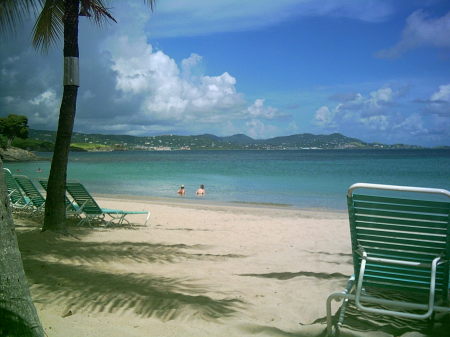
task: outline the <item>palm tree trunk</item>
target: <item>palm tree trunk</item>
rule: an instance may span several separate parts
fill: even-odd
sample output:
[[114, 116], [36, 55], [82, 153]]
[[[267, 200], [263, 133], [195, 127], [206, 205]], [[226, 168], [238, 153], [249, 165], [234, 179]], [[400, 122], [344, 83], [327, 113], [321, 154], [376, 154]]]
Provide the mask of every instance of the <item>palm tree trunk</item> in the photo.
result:
[[19, 336], [44, 337], [44, 332], [31, 297], [24, 271], [21, 256], [18, 245], [5, 182], [3, 171], [3, 164], [0, 159], [0, 267], [1, 272], [0, 277], [0, 336]]
[[80, 0], [65, 0], [64, 29], [64, 89], [60, 111], [58, 127], [48, 183], [47, 194], [45, 209], [44, 223], [42, 231], [49, 230], [66, 232], [65, 195], [65, 190], [67, 171], [68, 158], [76, 111], [76, 104], [78, 88], [78, 59], [79, 55], [78, 42], [78, 17]]

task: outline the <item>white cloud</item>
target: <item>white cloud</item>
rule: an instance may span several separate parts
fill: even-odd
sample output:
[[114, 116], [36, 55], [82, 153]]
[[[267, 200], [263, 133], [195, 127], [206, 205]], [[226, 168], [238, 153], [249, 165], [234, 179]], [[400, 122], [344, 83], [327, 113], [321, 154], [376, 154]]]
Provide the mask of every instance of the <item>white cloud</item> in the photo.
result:
[[96, 96], [92, 91], [88, 89], [88, 90], [82, 92], [80, 96], [80, 99], [85, 101], [88, 100], [95, 98]]
[[448, 85], [443, 85], [439, 86], [439, 90], [437, 92], [433, 93], [430, 99], [432, 101], [441, 101], [450, 102], [450, 84], [446, 84]]
[[6, 104], [10, 104], [12, 103], [17, 99], [11, 96], [6, 96], [1, 98], [3, 102], [4, 101]]
[[331, 111], [328, 106], [321, 106], [321, 107], [317, 109], [314, 116], [315, 122], [315, 124], [321, 127], [328, 128], [332, 128], [336, 126], [336, 124], [334, 120], [335, 115], [335, 111]]
[[142, 99], [141, 110], [141, 116], [151, 120], [165, 120], [186, 121], [194, 119], [200, 116], [206, 120], [218, 118], [214, 114], [221, 114], [230, 109], [236, 109], [244, 103], [242, 95], [238, 93], [235, 87], [236, 79], [227, 72], [217, 76], [202, 76], [194, 77], [190, 74], [193, 67], [199, 65], [202, 59], [201, 55], [193, 54], [181, 62], [182, 72], [174, 59], [159, 50], [154, 52], [152, 46], [145, 41], [144, 37], [132, 38], [121, 35], [119, 38], [110, 40], [108, 45], [113, 45], [109, 49], [112, 59], [112, 68], [116, 73], [116, 89], [123, 93], [127, 99], [139, 97]]
[[373, 108], [377, 109], [381, 107], [382, 105], [390, 102], [393, 98], [393, 90], [390, 88], [382, 88], [370, 93], [370, 99], [368, 100], [368, 104]]
[[[182, 60], [181, 65], [183, 77], [187, 78], [191, 78], [191, 77], [196, 75], [195, 73], [195, 69], [197, 69], [199, 65], [200, 66], [203, 59], [203, 57], [195, 53], [191, 53], [189, 57]], [[199, 75], [201, 74], [196, 74]]]
[[247, 109], [247, 114], [253, 118], [273, 119], [277, 117], [280, 117], [281, 115], [277, 109], [269, 106], [269, 107], [264, 106], [265, 99], [256, 99], [254, 103], [250, 106]]
[[53, 89], [49, 89], [29, 100], [31, 106], [29, 118], [30, 125], [36, 124], [41, 125], [53, 125], [58, 118], [60, 101], [57, 97], [56, 93]]
[[429, 46], [439, 48], [450, 48], [450, 12], [439, 18], [431, 18], [422, 10], [418, 10], [413, 13], [407, 18], [406, 25], [402, 33], [401, 39], [394, 47], [380, 51], [377, 55], [380, 57], [394, 58], [399, 56], [409, 50], [416, 48]]
[[450, 84], [445, 85], [441, 85], [437, 91], [431, 95], [430, 100], [426, 101], [427, 105], [427, 110], [433, 114], [439, 115], [443, 117], [450, 117]]
[[278, 134], [280, 130], [275, 126], [266, 124], [262, 121], [258, 119], [252, 119], [246, 122], [247, 135], [255, 139], [268, 138], [272, 137]]
[[365, 127], [373, 130], [386, 131], [390, 125], [389, 126], [390, 122], [386, 115], [377, 115], [373, 116], [363, 117], [359, 119], [359, 123], [363, 124]]
[[334, 95], [332, 98], [341, 97], [341, 101], [332, 106], [324, 105], [316, 109], [313, 122], [319, 129], [328, 131], [337, 130], [345, 135], [354, 136], [362, 139], [387, 143], [428, 144], [445, 144], [448, 140], [450, 125], [449, 119], [450, 115], [450, 84], [440, 86], [431, 94], [429, 99], [415, 102], [425, 104], [426, 108], [418, 110], [410, 105], [410, 99], [402, 97], [399, 90], [395, 90], [390, 87], [383, 87], [365, 94], [361, 93], [349, 95]]
[[337, 105], [334, 110], [335, 114], [339, 113], [342, 116], [352, 116], [356, 112], [364, 116], [374, 115], [378, 115], [385, 107], [391, 103], [395, 95], [394, 91], [388, 87], [384, 87], [369, 93], [368, 97], [364, 97], [361, 93], [357, 93], [351, 96], [347, 99]]
[[[117, 116], [110, 121], [124, 125], [129, 124], [134, 133], [142, 133], [157, 129], [164, 130], [166, 125], [170, 125], [174, 128], [195, 130], [200, 128], [221, 133], [230, 130], [251, 134], [258, 137], [262, 137], [273, 133], [277, 130], [275, 126], [266, 124], [262, 120], [274, 120], [287, 116], [274, 107], [266, 105], [264, 98], [259, 98], [249, 105], [242, 94], [237, 91], [236, 86], [237, 82], [236, 78], [227, 72], [215, 76], [203, 75], [202, 56], [195, 53], [184, 59], [179, 64], [172, 58], [161, 50], [155, 51], [145, 38], [137, 33], [129, 36], [120, 35], [107, 40], [102, 49], [110, 55], [110, 63], [115, 75], [115, 88], [121, 94], [116, 100], [121, 103], [132, 102], [138, 102], [136, 111], [126, 116]], [[226, 128], [221, 127], [228, 124]]]
[[393, 101], [395, 94], [391, 87], [385, 87], [371, 92], [366, 97], [360, 93], [347, 96], [347, 100], [340, 102], [333, 108], [326, 106], [319, 107], [315, 112], [314, 121], [317, 126], [327, 129], [340, 128], [350, 125], [355, 125], [372, 130], [377, 130], [384, 131], [388, 129], [390, 125], [390, 116], [392, 113], [388, 109]]
[[429, 133], [429, 130], [424, 126], [424, 122], [422, 116], [417, 113], [414, 113], [409, 116], [407, 116], [404, 120], [397, 124], [393, 126], [393, 130], [401, 130], [401, 132], [406, 132], [410, 135], [414, 136], [425, 135]]
[[216, 0], [212, 1], [208, 0], [187, 1], [168, 0], [157, 3], [153, 19], [149, 23], [149, 33], [156, 37], [167, 37], [205, 35], [220, 32], [229, 32], [259, 29], [299, 17], [320, 16], [342, 17], [371, 22], [381, 22], [392, 13], [393, 9], [389, 1], [379, 0], [282, 0], [275, 1], [269, 0]]
[[44, 92], [33, 98], [28, 101], [33, 105], [41, 105], [41, 104], [45, 105], [49, 107], [53, 107], [58, 103], [56, 99], [56, 94], [54, 90], [50, 89], [49, 89]]

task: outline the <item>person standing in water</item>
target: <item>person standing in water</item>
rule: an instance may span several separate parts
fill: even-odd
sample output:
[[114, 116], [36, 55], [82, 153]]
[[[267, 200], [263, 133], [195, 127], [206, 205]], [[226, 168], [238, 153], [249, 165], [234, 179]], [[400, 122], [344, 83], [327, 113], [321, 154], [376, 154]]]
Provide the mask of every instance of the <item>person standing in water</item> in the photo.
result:
[[180, 196], [184, 196], [185, 194], [185, 189], [184, 185], [181, 185], [178, 191], [177, 192]]
[[205, 188], [203, 184], [201, 184], [199, 189], [196, 191], [196, 195], [198, 196], [202, 196], [206, 194]]

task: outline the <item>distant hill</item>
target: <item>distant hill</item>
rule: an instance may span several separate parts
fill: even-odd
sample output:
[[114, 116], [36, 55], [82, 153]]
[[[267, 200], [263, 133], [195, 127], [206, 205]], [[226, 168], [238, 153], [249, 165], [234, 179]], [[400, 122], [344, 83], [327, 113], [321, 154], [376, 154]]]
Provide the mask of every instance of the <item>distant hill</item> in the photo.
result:
[[236, 135], [225, 137], [221, 137], [222, 141], [224, 142], [228, 142], [236, 144], [247, 145], [257, 142], [254, 139], [244, 134], [236, 134]]
[[[382, 148], [390, 149], [395, 148], [418, 148], [420, 147], [400, 144], [394, 145], [390, 145], [375, 143], [367, 143], [355, 138], [348, 137], [338, 133], [334, 133], [329, 135], [316, 135], [307, 133], [266, 139], [254, 139], [244, 134], [238, 134], [225, 137], [221, 137], [210, 134], [195, 135], [189, 136], [169, 135], [140, 137], [125, 135], [86, 134], [75, 132], [72, 137], [72, 142], [77, 148], [92, 151], [133, 150], [196, 150], [200, 149], [219, 150], [245, 149], [260, 150], [284, 150], [307, 149], [349, 149]], [[29, 129], [29, 138], [49, 142], [54, 142], [57, 132], [51, 131]]]

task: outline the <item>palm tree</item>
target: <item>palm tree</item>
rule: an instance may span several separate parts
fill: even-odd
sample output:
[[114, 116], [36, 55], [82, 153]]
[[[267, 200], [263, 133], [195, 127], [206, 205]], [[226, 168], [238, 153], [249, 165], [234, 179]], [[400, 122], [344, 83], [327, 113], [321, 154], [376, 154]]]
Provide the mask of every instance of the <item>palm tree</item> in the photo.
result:
[[[35, 48], [45, 51], [63, 35], [64, 43], [64, 87], [54, 151], [49, 177], [43, 230], [66, 231], [65, 218], [65, 191], [68, 157], [76, 110], [76, 103], [79, 84], [78, 61], [79, 54], [78, 43], [78, 16], [85, 16], [99, 25], [109, 20], [115, 21], [105, 4], [106, 0], [0, 0], [0, 33], [7, 31], [14, 31], [18, 24], [31, 14], [38, 16], [33, 31], [33, 44]], [[143, 0], [153, 10], [155, 0]]]
[[0, 299], [0, 335], [5, 336], [19, 336], [44, 337], [44, 332], [31, 297], [25, 275], [17, 240], [14, 229], [14, 225], [3, 171], [3, 164], [0, 158], [0, 236], [1, 240], [0, 245], [0, 268], [1, 272]]

